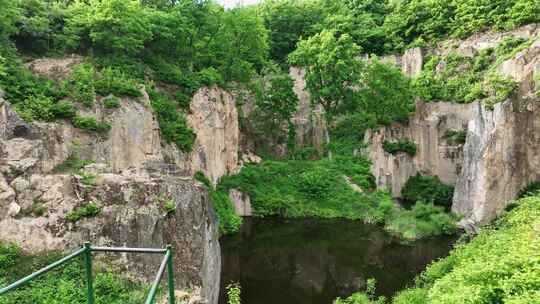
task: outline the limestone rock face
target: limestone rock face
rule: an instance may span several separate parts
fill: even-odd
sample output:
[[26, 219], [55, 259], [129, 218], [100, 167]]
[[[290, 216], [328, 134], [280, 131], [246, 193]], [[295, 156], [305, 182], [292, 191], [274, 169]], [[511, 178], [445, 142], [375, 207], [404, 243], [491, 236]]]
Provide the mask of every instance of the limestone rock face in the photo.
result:
[[238, 115], [234, 99], [231, 94], [216, 87], [210, 88], [201, 88], [193, 98], [190, 106], [191, 112], [188, 118], [191, 126], [197, 135], [194, 150], [191, 154], [191, 166], [192, 174], [199, 170], [204, 172], [210, 180], [216, 183], [220, 177], [233, 173], [237, 170], [238, 162], [239, 131], [238, 120]]
[[514, 98], [503, 103], [496, 104], [494, 110], [490, 111], [479, 105], [474, 108], [473, 120], [469, 123], [468, 132], [468, 138], [464, 148], [464, 169], [459, 177], [454, 198], [453, 210], [465, 216], [465, 225], [473, 225], [484, 224], [493, 219], [503, 211], [507, 202], [515, 198], [519, 191], [529, 183], [540, 179], [540, 110], [538, 99], [533, 93], [537, 89], [534, 78], [540, 75], [540, 45], [538, 43], [501, 65], [499, 71], [507, 76], [511, 77], [520, 82], [519, 91]]
[[[415, 113], [406, 125], [398, 124], [388, 127], [384, 127], [374, 132], [366, 132], [365, 141], [370, 144], [367, 152], [372, 162], [371, 170], [376, 180], [377, 186], [388, 188], [394, 197], [400, 197], [402, 187], [410, 177], [419, 172], [430, 175], [438, 175], [444, 183], [454, 184], [460, 171], [463, 158], [463, 145], [449, 143], [444, 136], [447, 130], [466, 130], [468, 122], [472, 119], [474, 105], [453, 104], [440, 102], [427, 103], [417, 102]], [[400, 153], [393, 155], [384, 151], [382, 145], [384, 141], [396, 141], [400, 139], [408, 139], [414, 141], [417, 146], [417, 154], [413, 157], [405, 153]]]
[[[202, 295], [210, 303], [217, 303], [219, 287], [220, 264], [217, 220], [207, 193], [204, 189], [198, 186], [189, 179], [171, 176], [152, 178], [141, 173], [120, 175], [108, 173], [99, 176], [99, 183], [91, 186], [85, 185], [70, 175], [32, 175], [25, 177], [31, 188], [16, 194], [25, 196], [25, 200], [41, 202], [48, 210], [44, 216], [33, 216], [28, 209], [18, 216], [2, 215], [0, 222], [0, 239], [20, 243], [27, 251], [54, 250], [73, 250], [85, 241], [91, 241], [94, 245], [162, 248], [170, 243], [175, 248], [174, 257], [176, 285], [180, 289], [188, 289], [201, 288]], [[118, 255], [113, 257], [112, 262], [125, 270], [136, 279], [152, 280], [160, 263], [160, 256], [142, 255]], [[66, 220], [67, 213], [90, 201], [97, 202], [102, 205], [102, 211], [97, 217], [85, 218], [73, 223]], [[174, 201], [176, 208], [174, 212], [169, 213], [165, 212], [162, 205], [166, 199]]]
[[421, 73], [423, 66], [423, 56], [424, 58], [423, 52], [421, 48], [413, 48], [406, 51], [401, 59], [402, 69], [403, 74], [409, 77], [413, 77], [417, 76]]
[[306, 87], [305, 74], [305, 70], [293, 67], [290, 70], [290, 75], [294, 81], [294, 91], [298, 98], [298, 109], [292, 118], [296, 131], [296, 147], [301, 148], [311, 146], [315, 148], [318, 152], [322, 152], [324, 144], [326, 140], [326, 122], [324, 118], [324, 109], [319, 105], [314, 108], [311, 103], [310, 99], [310, 95]]
[[[229, 93], [216, 87], [200, 89], [192, 100], [188, 121], [197, 136], [193, 152], [184, 153], [162, 140], [157, 120], [153, 113], [148, 95], [141, 87], [141, 98], [122, 98], [120, 108], [106, 109], [97, 99], [94, 107], [78, 109], [81, 114], [111, 123], [111, 130], [105, 135], [92, 134], [73, 127], [69, 122], [59, 121], [54, 123], [24, 122], [12, 109], [9, 103], [0, 96], [0, 240], [20, 243], [26, 251], [55, 250], [72, 250], [86, 240], [98, 245], [142, 247], [162, 247], [173, 244], [177, 289], [196, 290], [200, 298], [199, 303], [217, 304], [221, 266], [219, 242], [218, 221], [206, 190], [191, 178], [196, 171], [201, 170], [215, 183], [222, 175], [235, 172], [238, 161], [238, 119], [234, 101]], [[157, 256], [129, 255], [112, 255], [107, 262], [117, 263], [136, 279], [152, 280], [160, 262]], [[58, 172], [57, 168], [71, 156], [95, 162], [83, 168], [84, 174], [93, 174], [96, 181], [89, 183], [78, 173]], [[82, 219], [74, 223], [66, 219], [68, 213], [89, 202], [98, 202], [103, 211], [96, 217]], [[48, 75], [54, 62], [48, 60], [46, 65], [38, 62], [30, 67]], [[171, 200], [176, 207], [174, 212], [167, 213], [163, 206]], [[57, 68], [68, 73], [73, 63], [59, 62], [63, 65]], [[45, 215], [35, 214], [35, 205], [46, 207]]]
[[229, 196], [232, 201], [234, 204], [235, 212], [237, 215], [245, 217], [252, 216], [253, 214], [250, 197], [246, 194], [236, 189], [231, 189], [229, 192]]

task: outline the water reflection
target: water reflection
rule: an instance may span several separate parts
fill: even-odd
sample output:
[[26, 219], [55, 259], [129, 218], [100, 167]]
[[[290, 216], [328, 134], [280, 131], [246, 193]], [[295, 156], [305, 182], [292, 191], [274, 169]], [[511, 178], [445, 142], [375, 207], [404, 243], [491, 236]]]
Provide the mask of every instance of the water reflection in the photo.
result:
[[242, 289], [242, 304], [329, 304], [338, 296], [344, 296], [363, 289], [366, 279], [375, 278], [378, 283], [377, 293], [389, 297], [412, 282], [415, 276], [419, 273], [433, 260], [446, 255], [455, 239], [447, 237], [420, 241], [410, 245], [401, 244], [386, 233], [380, 227], [351, 221], [310, 219], [306, 220], [258, 219], [247, 219], [240, 233], [231, 237], [225, 237], [221, 240], [222, 254], [222, 289], [221, 304], [226, 304], [225, 287], [229, 282], [240, 282]]

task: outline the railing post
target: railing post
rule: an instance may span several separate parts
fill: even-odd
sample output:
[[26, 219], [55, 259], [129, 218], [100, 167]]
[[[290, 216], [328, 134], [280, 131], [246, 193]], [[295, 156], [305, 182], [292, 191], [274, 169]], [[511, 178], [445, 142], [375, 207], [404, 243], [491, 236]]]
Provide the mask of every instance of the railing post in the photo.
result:
[[87, 304], [94, 304], [94, 293], [93, 286], [92, 265], [92, 257], [91, 246], [89, 242], [85, 242], [84, 245], [85, 249], [84, 254], [86, 275], [87, 295]]
[[167, 257], [168, 255], [167, 264], [167, 268], [168, 286], [169, 300], [169, 304], [175, 304], [175, 294], [174, 275], [173, 260], [172, 255], [173, 257], [172, 247], [171, 245], [167, 245]]

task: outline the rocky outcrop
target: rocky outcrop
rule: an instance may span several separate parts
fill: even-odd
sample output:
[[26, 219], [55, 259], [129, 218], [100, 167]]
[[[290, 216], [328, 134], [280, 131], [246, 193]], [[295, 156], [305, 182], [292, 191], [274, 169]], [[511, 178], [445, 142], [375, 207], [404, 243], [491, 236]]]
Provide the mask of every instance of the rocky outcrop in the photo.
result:
[[[375, 178], [377, 186], [388, 188], [394, 197], [400, 197], [402, 187], [410, 177], [419, 172], [428, 175], [438, 175], [444, 183], [454, 184], [460, 172], [463, 161], [463, 145], [450, 142], [444, 137], [448, 130], [466, 130], [468, 122], [472, 119], [475, 105], [471, 104], [465, 105], [439, 102], [431, 103], [417, 102], [416, 111], [407, 124], [397, 124], [377, 130], [372, 132], [368, 131], [365, 136], [365, 141], [370, 145], [367, 152], [372, 162], [371, 171]], [[402, 152], [394, 155], [383, 150], [383, 141], [396, 141], [400, 139], [409, 139], [417, 144], [417, 153], [414, 157]]]
[[[185, 178], [170, 176], [153, 177], [141, 172], [126, 172], [122, 175], [107, 173], [98, 174], [96, 185], [86, 185], [76, 176], [62, 174], [54, 175], [31, 174], [18, 177], [11, 185], [18, 202], [29, 201], [31, 205], [22, 205], [21, 212], [14, 214], [3, 212], [7, 209], [2, 206], [0, 216], [0, 240], [20, 243], [26, 251], [53, 250], [73, 250], [85, 241], [89, 241], [96, 245], [162, 248], [168, 244], [174, 247], [175, 280], [178, 289], [200, 289], [203, 297], [210, 303], [218, 303], [220, 265], [217, 220], [207, 193], [204, 188]], [[135, 279], [152, 280], [160, 263], [160, 257], [155, 255], [141, 255], [117, 255], [108, 258], [109, 262], [126, 271]], [[65, 219], [68, 213], [89, 202], [95, 202], [102, 206], [102, 212], [94, 217], [82, 219], [74, 223]], [[32, 204], [40, 204], [48, 210], [41, 216], [32, 213]], [[174, 202], [175, 210], [167, 213], [163, 207], [166, 200]]]
[[239, 146], [239, 134], [238, 115], [234, 98], [231, 94], [216, 87], [204, 88], [198, 91], [193, 98], [190, 107], [191, 114], [187, 117], [191, 126], [196, 134], [196, 141], [194, 149], [190, 156], [191, 160], [191, 171], [193, 174], [197, 171], [203, 171], [212, 182], [217, 183], [218, 179], [225, 175], [231, 174], [237, 171]]
[[[71, 250], [87, 240], [99, 245], [143, 247], [162, 247], [168, 244], [173, 244], [177, 289], [199, 290], [200, 302], [217, 304], [220, 274], [220, 252], [218, 238], [218, 222], [206, 190], [191, 178], [196, 171], [203, 171], [214, 183], [223, 175], [235, 172], [238, 161], [238, 119], [234, 101], [230, 94], [218, 87], [200, 89], [192, 100], [188, 121], [197, 136], [192, 153], [183, 153], [174, 146], [163, 142], [147, 93], [141, 88], [142, 98], [122, 98], [118, 109], [105, 109], [98, 98], [93, 108], [80, 108], [78, 113], [111, 123], [111, 130], [105, 135], [98, 135], [74, 128], [69, 122], [41, 123], [25, 123], [12, 109], [9, 103], [0, 96], [0, 240], [18, 242], [28, 251], [55, 250]], [[138, 279], [152, 279], [160, 261], [154, 256], [135, 256], [117, 255], [108, 261], [124, 267], [127, 273]], [[95, 217], [83, 218], [76, 222], [67, 221], [69, 213], [93, 201], [101, 207], [101, 213]], [[59, 70], [68, 73], [75, 59], [60, 62], [61, 66], [55, 69], [51, 60], [46, 63], [37, 62], [29, 66], [47, 75], [48, 71]], [[80, 171], [73, 172], [58, 170], [68, 159], [93, 161]]]
[[296, 132], [296, 148], [313, 147], [320, 153], [322, 152], [326, 139], [327, 132], [326, 129], [326, 122], [324, 116], [324, 111], [321, 105], [312, 106], [309, 92], [307, 91], [305, 77], [305, 70], [298, 68], [292, 67], [289, 74], [294, 79], [294, 91], [298, 98], [298, 110], [293, 116], [292, 121], [295, 126]]
[[508, 202], [516, 197], [517, 193], [530, 182], [540, 180], [540, 114], [540, 105], [533, 93], [537, 89], [534, 78], [540, 76], [540, 42], [536, 42], [533, 46], [501, 65], [499, 71], [504, 74], [511, 77], [520, 82], [519, 92], [512, 99], [497, 105], [491, 111], [477, 104], [474, 109], [473, 120], [469, 123], [468, 132], [468, 138], [465, 147], [464, 169], [457, 183], [452, 210], [465, 216], [463, 224], [467, 226], [485, 224], [501, 213]]
[[230, 198], [234, 205], [235, 213], [240, 216], [245, 217], [252, 216], [253, 214], [250, 196], [242, 192], [237, 189], [231, 189], [229, 192], [229, 198]]

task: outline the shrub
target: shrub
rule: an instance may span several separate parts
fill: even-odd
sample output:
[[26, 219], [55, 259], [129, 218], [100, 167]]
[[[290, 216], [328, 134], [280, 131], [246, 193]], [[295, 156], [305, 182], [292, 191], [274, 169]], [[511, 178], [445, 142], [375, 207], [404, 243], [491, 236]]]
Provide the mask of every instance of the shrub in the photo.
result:
[[376, 282], [375, 279], [368, 279], [366, 283], [366, 292], [364, 293], [358, 292], [345, 299], [337, 298], [334, 302], [334, 304], [385, 304], [387, 300], [383, 297], [376, 298], [375, 293]]
[[78, 153], [71, 153], [65, 161], [58, 165], [53, 169], [53, 172], [61, 173], [64, 172], [69, 172], [73, 173], [78, 172], [86, 166], [94, 162], [90, 160], [81, 160], [77, 154]]
[[434, 205], [430, 203], [417, 202], [411, 210], [402, 210], [396, 212], [386, 220], [385, 229], [391, 233], [397, 235], [406, 240], [412, 241], [431, 236], [437, 236], [445, 234], [450, 235], [456, 233], [457, 229], [456, 223], [458, 218], [452, 214], [445, 213], [443, 208]]
[[211, 181], [207, 178], [203, 172], [197, 171], [193, 177], [207, 187], [212, 202], [219, 219], [219, 229], [221, 234], [232, 234], [238, 232], [243, 222], [242, 218], [236, 214], [234, 204], [228, 194], [228, 189], [223, 188], [217, 189], [214, 188]]
[[47, 96], [39, 95], [31, 95], [26, 99], [22, 102], [15, 104], [14, 108], [23, 119], [28, 122], [31, 122], [35, 120], [46, 121], [51, 121], [55, 119], [52, 109], [54, 102], [52, 98]]
[[227, 304], [241, 304], [241, 296], [240, 298], [241, 293], [241, 289], [240, 284], [236, 283], [234, 284], [229, 284], [226, 289], [227, 289], [227, 297], [228, 299]]
[[72, 103], [68, 101], [61, 101], [52, 105], [51, 110], [51, 111], [55, 118], [60, 119], [72, 119], [76, 116], [77, 112], [76, 109]]
[[137, 81], [131, 78], [124, 72], [114, 68], [107, 67], [100, 71], [99, 77], [95, 83], [96, 91], [103, 96], [110, 94], [113, 94], [119, 96], [128, 96], [139, 97], [142, 95], [138, 85]]
[[[416, 303], [442, 304], [447, 303], [536, 303], [538, 299], [538, 279], [540, 275], [540, 270], [538, 258], [538, 249], [540, 245], [540, 238], [536, 237], [540, 223], [540, 197], [536, 195], [529, 197], [523, 198], [518, 201], [518, 207], [504, 215], [493, 224], [482, 229], [478, 235], [467, 244], [459, 244], [452, 251], [449, 256], [430, 265], [417, 280], [414, 288], [401, 292], [394, 300], [393, 304]], [[416, 302], [404, 302], [408, 298], [415, 299]]]
[[100, 214], [102, 210], [102, 208], [98, 203], [94, 202], [89, 202], [77, 208], [76, 208], [70, 212], [66, 215], [66, 219], [71, 222], [76, 222], [83, 218], [94, 217]]
[[0, 277], [6, 274], [4, 271], [6, 271], [11, 267], [15, 265], [17, 260], [21, 255], [22, 251], [20, 247], [12, 243], [6, 243], [0, 242]]
[[66, 83], [66, 89], [68, 92], [69, 97], [75, 101], [82, 103], [85, 107], [91, 107], [94, 103], [96, 95], [96, 91], [94, 86], [95, 74], [94, 68], [88, 64], [81, 64], [74, 68], [72, 73]]
[[494, 105], [504, 101], [511, 97], [518, 87], [518, 83], [511, 78], [505, 77], [497, 73], [492, 73], [486, 78], [485, 89], [488, 95], [489, 96], [485, 102], [487, 107], [493, 109]]
[[[1, 304], [59, 303], [73, 303], [82, 304], [87, 302], [84, 286], [84, 266], [82, 258], [75, 258], [69, 262], [32, 280], [31, 284], [27, 284], [3, 295], [0, 300]], [[0, 243], [0, 282], [7, 284], [30, 274], [54, 262], [63, 256], [61, 252], [49, 251], [31, 255], [24, 254], [19, 245], [4, 243]], [[146, 298], [148, 288], [144, 285], [126, 280], [102, 268], [94, 270], [95, 303], [125, 304], [142, 303]]]
[[525, 187], [519, 191], [518, 196], [518, 198], [523, 198], [527, 196], [529, 196], [536, 195], [539, 191], [540, 193], [540, 181], [537, 181], [529, 183], [526, 187]]
[[197, 171], [194, 176], [195, 179], [205, 185], [206, 187], [210, 189], [212, 188], [212, 184], [210, 180], [206, 177], [204, 173], [200, 171]]
[[118, 98], [113, 95], [109, 95], [102, 100], [103, 104], [107, 109], [118, 108], [120, 107], [120, 102], [119, 98]]
[[220, 72], [212, 67], [210, 67], [202, 70], [198, 72], [198, 77], [201, 84], [206, 86], [219, 85], [224, 85], [224, 81], [223, 76], [219, 73]]
[[167, 200], [163, 203], [163, 207], [164, 211], [168, 214], [171, 214], [176, 212], [176, 204], [174, 200], [170, 199], [168, 200]]
[[[333, 159], [324, 159], [312, 161], [300, 160], [274, 161], [265, 161], [258, 165], [246, 165], [239, 174], [222, 178], [217, 188], [221, 192], [225, 194], [232, 188], [238, 189], [250, 196], [254, 215], [261, 217], [277, 215], [292, 218], [311, 217], [361, 219], [367, 222], [380, 222], [393, 206], [387, 193], [380, 191], [372, 191], [374, 187], [373, 177], [370, 173], [370, 162], [360, 157], [351, 157], [337, 156]], [[364, 192], [357, 192], [350, 186], [349, 181], [362, 188]]]
[[447, 130], [446, 130], [443, 136], [443, 137], [447, 142], [448, 144], [453, 145], [460, 145], [465, 144], [467, 135], [467, 131], [465, 130], [459, 130], [449, 129]]
[[98, 122], [94, 117], [90, 117], [76, 116], [73, 120], [73, 125], [77, 128], [90, 132], [93, 132], [103, 134], [109, 132], [111, 128], [110, 124], [106, 122]]
[[47, 212], [48, 208], [46, 207], [42, 201], [38, 200], [34, 200], [33, 204], [32, 205], [32, 214], [39, 217], [42, 216]]
[[407, 153], [411, 156], [415, 156], [417, 151], [417, 147], [415, 143], [408, 139], [401, 139], [393, 142], [389, 141], [384, 140], [383, 144], [383, 149], [387, 152], [392, 154], [395, 155], [401, 152]]
[[169, 143], [173, 143], [181, 150], [185, 152], [191, 152], [195, 139], [195, 135], [192, 130], [188, 125], [185, 116], [179, 112], [175, 104], [164, 94], [152, 89], [149, 92], [151, 100], [151, 104], [157, 117], [160, 127], [160, 131], [164, 139]]
[[407, 202], [412, 204], [420, 201], [432, 203], [444, 207], [449, 210], [451, 206], [453, 197], [454, 187], [443, 184], [437, 176], [424, 176], [418, 173], [418, 174], [409, 178], [402, 189], [401, 194], [403, 199]]
[[88, 186], [92, 186], [96, 185], [96, 181], [97, 177], [95, 174], [84, 172], [79, 172], [79, 173], [81, 176], [81, 183], [84, 185]]

